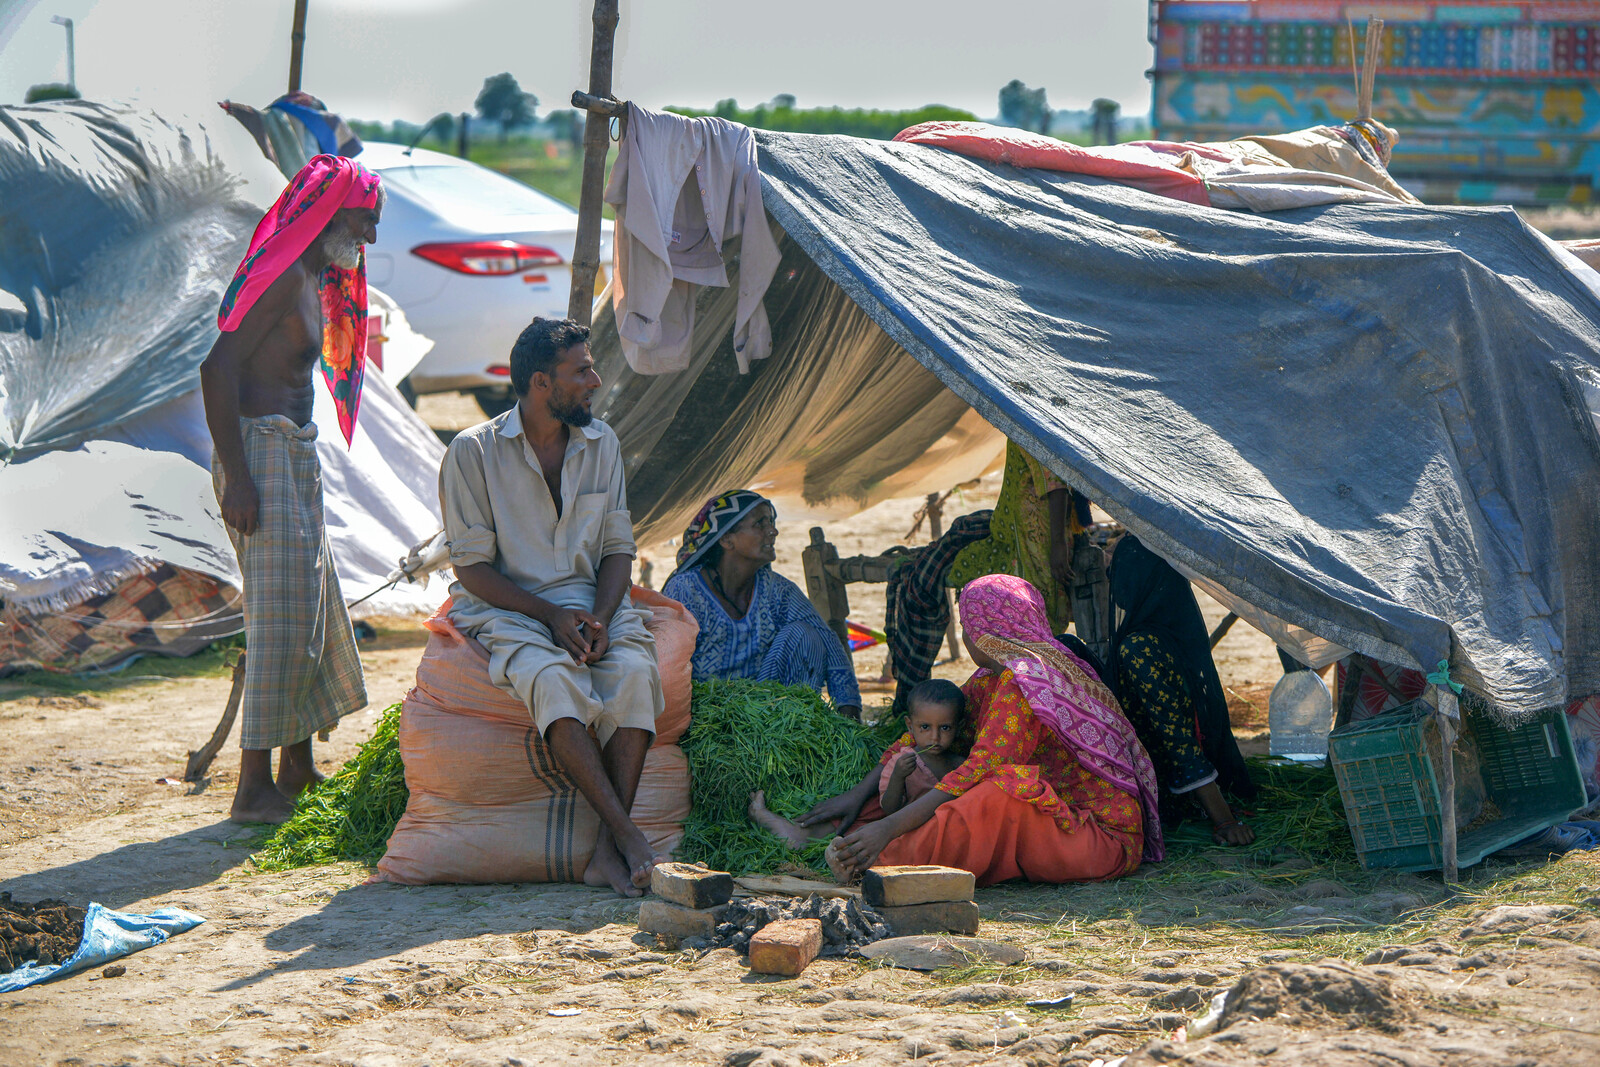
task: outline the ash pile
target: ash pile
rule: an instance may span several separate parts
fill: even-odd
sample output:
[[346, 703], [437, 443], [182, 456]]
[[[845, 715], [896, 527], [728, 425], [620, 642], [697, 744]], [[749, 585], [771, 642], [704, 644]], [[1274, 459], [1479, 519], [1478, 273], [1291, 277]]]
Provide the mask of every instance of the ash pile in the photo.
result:
[[892, 936], [889, 927], [873, 907], [855, 898], [842, 899], [826, 898], [814, 895], [805, 898], [775, 897], [736, 899], [729, 903], [720, 923], [710, 938], [704, 940], [708, 948], [728, 947], [747, 954], [750, 940], [764, 926], [780, 920], [814, 918], [822, 922], [823, 944], [819, 954], [823, 957], [858, 957], [862, 946]]

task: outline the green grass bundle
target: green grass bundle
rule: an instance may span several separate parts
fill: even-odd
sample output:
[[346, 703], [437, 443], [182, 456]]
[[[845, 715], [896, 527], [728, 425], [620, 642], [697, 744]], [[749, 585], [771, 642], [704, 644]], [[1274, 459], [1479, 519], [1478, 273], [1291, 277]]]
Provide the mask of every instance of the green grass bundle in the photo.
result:
[[713, 680], [694, 684], [691, 728], [681, 743], [692, 777], [692, 809], [676, 858], [735, 873], [771, 873], [796, 864], [823, 871], [825, 842], [816, 842], [797, 852], [752, 822], [747, 813], [750, 792], [763, 789], [769, 809], [794, 820], [817, 803], [855, 786], [905, 728], [896, 718], [869, 728], [837, 714], [815, 691], [806, 687], [742, 680]]
[[[1247, 850], [1265, 857], [1287, 848], [1315, 864], [1360, 866], [1332, 768], [1311, 766], [1280, 760], [1254, 757], [1247, 760], [1251, 777], [1260, 790], [1254, 801], [1241, 805], [1239, 815], [1255, 832], [1256, 840]], [[1209, 821], [1198, 815], [1168, 830], [1169, 859], [1214, 850]]]
[[409, 797], [397, 737], [401, 706], [398, 702], [383, 713], [372, 735], [340, 770], [300, 798], [292, 818], [275, 829], [253, 859], [257, 866], [266, 870], [281, 870], [343, 860], [371, 864], [383, 856], [388, 839], [405, 808]]

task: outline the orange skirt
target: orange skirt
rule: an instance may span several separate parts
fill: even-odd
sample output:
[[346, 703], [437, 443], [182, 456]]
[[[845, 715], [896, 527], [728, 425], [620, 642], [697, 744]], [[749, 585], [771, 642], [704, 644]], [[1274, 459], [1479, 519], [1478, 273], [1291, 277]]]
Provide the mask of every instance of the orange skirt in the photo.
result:
[[972, 871], [981, 887], [1019, 878], [1038, 883], [1059, 883], [1108, 879], [1128, 872], [1129, 864], [1122, 840], [1086, 817], [1075, 831], [1066, 831], [1035, 805], [1015, 799], [987, 780], [939, 807], [930, 821], [892, 841], [881, 854], [877, 863], [887, 865], [937, 864]]

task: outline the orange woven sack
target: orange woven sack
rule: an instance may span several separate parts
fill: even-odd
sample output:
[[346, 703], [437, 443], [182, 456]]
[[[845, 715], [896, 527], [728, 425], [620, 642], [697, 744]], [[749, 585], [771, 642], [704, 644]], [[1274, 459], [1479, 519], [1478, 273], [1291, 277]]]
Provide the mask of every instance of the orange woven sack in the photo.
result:
[[[402, 883], [579, 881], [591, 857], [600, 827], [597, 817], [535, 731], [527, 707], [489, 681], [487, 651], [448, 622], [448, 602], [424, 624], [431, 634], [414, 686], [403, 705], [398, 739], [411, 798], [379, 865], [376, 880]], [[698, 627], [683, 605], [635, 586], [633, 602], [652, 611], [648, 626], [656, 640], [666, 706], [657, 721], [657, 737], [647, 756], [631, 815], [658, 852], [669, 853], [682, 838], [682, 824], [690, 811], [687, 761], [675, 742], [689, 726], [689, 663]]]

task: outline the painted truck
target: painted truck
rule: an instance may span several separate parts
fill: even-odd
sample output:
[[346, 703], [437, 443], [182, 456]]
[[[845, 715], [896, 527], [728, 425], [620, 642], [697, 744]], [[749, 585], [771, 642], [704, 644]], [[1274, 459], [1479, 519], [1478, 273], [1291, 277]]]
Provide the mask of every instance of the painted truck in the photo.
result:
[[1156, 0], [1150, 4], [1150, 35], [1154, 48], [1152, 126], [1157, 139], [1211, 141], [1341, 122], [1356, 116], [1355, 70], [1364, 59], [1367, 16], [1385, 19], [1374, 97], [1373, 116], [1401, 134], [1389, 168], [1396, 179], [1428, 203], [1588, 203], [1600, 200], [1600, 2], [1515, 2], [1472, 0], [1449, 2], [1356, 3], [1339, 0]]

